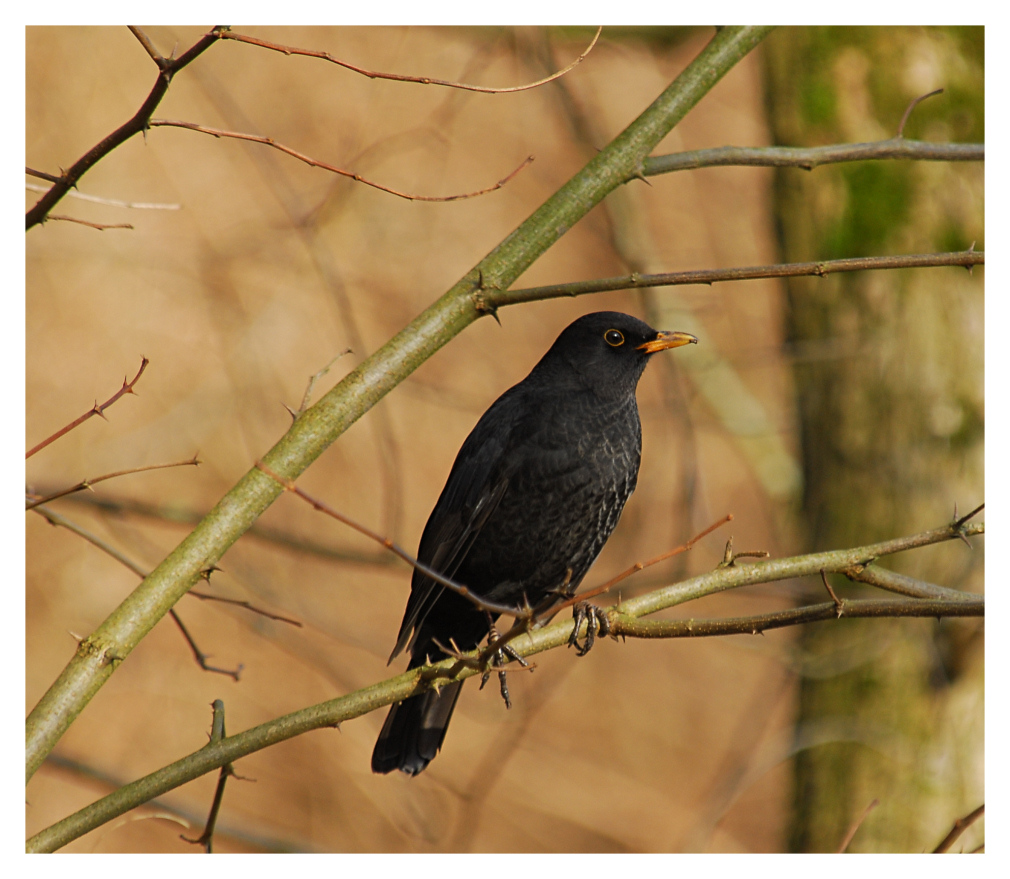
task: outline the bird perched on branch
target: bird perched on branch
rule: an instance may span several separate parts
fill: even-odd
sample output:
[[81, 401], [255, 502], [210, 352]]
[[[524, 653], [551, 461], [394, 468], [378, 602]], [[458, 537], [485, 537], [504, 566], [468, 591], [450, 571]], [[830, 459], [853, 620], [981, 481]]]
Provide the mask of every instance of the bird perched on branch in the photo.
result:
[[[698, 341], [687, 333], [657, 331], [635, 317], [610, 311], [585, 315], [568, 326], [525, 379], [507, 391], [486, 411], [463, 444], [421, 537], [417, 560], [483, 598], [507, 606], [547, 608], [573, 594], [614, 529], [637, 481], [641, 454], [641, 429], [635, 393], [637, 384], [652, 353]], [[448, 649], [475, 650], [498, 617], [415, 569], [409, 598], [390, 662], [405, 648], [410, 651], [409, 669], [446, 658]], [[372, 754], [372, 771], [385, 774], [397, 768], [412, 776], [423, 771], [440, 749], [463, 682], [453, 682], [392, 705]]]

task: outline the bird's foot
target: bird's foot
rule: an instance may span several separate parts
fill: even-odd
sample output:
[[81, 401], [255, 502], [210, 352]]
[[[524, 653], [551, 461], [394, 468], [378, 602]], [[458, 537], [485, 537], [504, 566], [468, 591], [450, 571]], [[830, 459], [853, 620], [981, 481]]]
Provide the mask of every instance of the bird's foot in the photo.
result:
[[[501, 695], [507, 709], [511, 709], [511, 703], [507, 680], [507, 671], [499, 666], [505, 666], [506, 657], [517, 662], [524, 668], [528, 669], [533, 668], [525, 659], [517, 654], [507, 643], [492, 653], [490, 661], [491, 665], [482, 674], [480, 689], [484, 687], [490, 677], [492, 667], [497, 668]], [[492, 643], [498, 639], [497, 630], [492, 626], [488, 639]]]
[[[581, 601], [573, 606], [574, 627], [568, 642], [568, 647], [575, 647], [577, 654], [582, 657], [594, 646], [597, 634], [604, 636], [610, 634], [610, 625], [606, 613], [599, 607], [586, 601]], [[586, 622], [586, 637], [581, 645], [578, 638], [583, 622]]]

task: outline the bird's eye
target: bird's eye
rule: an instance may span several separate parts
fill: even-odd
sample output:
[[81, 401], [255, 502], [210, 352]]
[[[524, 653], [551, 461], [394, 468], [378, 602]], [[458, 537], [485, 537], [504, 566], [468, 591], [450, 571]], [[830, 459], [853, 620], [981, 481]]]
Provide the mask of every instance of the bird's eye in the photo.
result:
[[623, 344], [625, 340], [623, 334], [619, 331], [615, 329], [610, 329], [605, 332], [604, 337], [607, 344], [613, 347], [617, 347]]

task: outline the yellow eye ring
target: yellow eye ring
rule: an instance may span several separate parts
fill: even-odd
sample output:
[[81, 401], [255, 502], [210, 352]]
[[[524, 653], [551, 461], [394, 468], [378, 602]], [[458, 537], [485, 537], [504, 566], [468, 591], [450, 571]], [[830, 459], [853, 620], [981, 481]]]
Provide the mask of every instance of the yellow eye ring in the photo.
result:
[[618, 347], [624, 344], [625, 339], [622, 333], [615, 329], [609, 329], [604, 334], [604, 338], [608, 345], [614, 347]]

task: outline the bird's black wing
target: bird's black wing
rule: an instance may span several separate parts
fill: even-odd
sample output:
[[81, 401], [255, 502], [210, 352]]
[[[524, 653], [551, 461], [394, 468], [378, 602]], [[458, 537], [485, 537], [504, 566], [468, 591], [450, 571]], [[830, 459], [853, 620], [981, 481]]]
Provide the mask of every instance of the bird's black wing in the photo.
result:
[[[498, 505], [508, 486], [509, 476], [504, 464], [521, 408], [522, 390], [518, 385], [505, 393], [483, 415], [460, 449], [446, 483], [423, 532], [418, 552], [418, 560], [450, 578], [454, 575], [486, 522]], [[412, 588], [396, 643], [390, 657], [390, 662], [407, 646], [413, 646], [413, 640], [429, 611], [445, 588], [415, 569], [412, 579]]]

